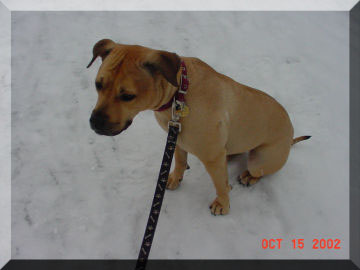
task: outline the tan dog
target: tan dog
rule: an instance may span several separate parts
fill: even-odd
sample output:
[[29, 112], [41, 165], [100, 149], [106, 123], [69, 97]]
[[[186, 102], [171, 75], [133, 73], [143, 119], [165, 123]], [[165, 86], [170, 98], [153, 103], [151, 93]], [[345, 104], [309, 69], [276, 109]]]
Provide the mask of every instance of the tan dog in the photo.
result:
[[90, 119], [90, 126], [99, 134], [113, 136], [118, 134], [129, 126], [133, 118], [141, 111], [154, 109], [156, 118], [162, 129], [167, 130], [168, 122], [171, 118], [171, 109], [159, 112], [155, 110], [170, 101], [178, 89], [180, 73], [179, 68], [181, 59], [185, 62], [190, 83], [186, 96], [186, 103], [191, 110], [187, 117], [181, 118], [182, 130], [179, 135], [175, 153], [175, 168], [169, 177], [167, 187], [172, 190], [177, 188], [187, 167], [187, 152], [192, 153], [200, 159], [211, 177], [215, 187], [217, 196], [210, 206], [211, 212], [215, 215], [229, 213], [229, 192], [231, 188], [228, 182], [227, 161], [227, 156], [249, 151], [247, 170], [240, 176], [240, 182], [245, 185], [255, 184], [261, 177], [276, 172], [285, 164], [292, 144], [310, 137], [304, 136], [293, 139], [293, 128], [287, 112], [275, 99], [260, 91], [238, 83], [226, 76], [217, 72], [208, 65], [197, 58], [187, 57], [180, 57], [174, 53], [156, 50], [140, 46], [118, 44], [108, 39], [104, 39], [95, 44], [93, 50], [93, 58], [88, 68], [99, 55], [104, 60], [99, 69], [95, 82], [98, 94], [98, 100]]

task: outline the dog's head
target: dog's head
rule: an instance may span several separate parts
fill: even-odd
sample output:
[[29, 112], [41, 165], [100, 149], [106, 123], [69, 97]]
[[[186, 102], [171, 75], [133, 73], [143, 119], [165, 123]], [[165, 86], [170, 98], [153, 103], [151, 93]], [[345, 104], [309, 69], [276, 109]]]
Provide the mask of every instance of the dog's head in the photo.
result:
[[98, 99], [90, 119], [90, 127], [97, 133], [103, 135], [114, 136], [120, 133], [127, 128], [131, 124], [134, 117], [141, 111], [149, 109], [153, 109], [160, 105], [159, 103], [163, 95], [163, 91], [170, 85], [177, 86], [177, 76], [180, 66], [180, 58], [174, 53], [152, 49], [135, 45], [126, 45], [118, 44], [108, 39], [104, 39], [97, 42], [93, 48], [93, 58], [87, 67], [90, 67], [98, 56], [102, 58], [102, 63], [98, 71], [95, 82], [95, 86], [98, 94]]

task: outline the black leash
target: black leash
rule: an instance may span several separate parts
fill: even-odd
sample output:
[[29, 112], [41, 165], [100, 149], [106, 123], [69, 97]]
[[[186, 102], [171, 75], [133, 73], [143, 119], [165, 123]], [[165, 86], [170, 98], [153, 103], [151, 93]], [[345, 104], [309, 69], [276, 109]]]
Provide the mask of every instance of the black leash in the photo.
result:
[[169, 130], [167, 138], [167, 141], [160, 170], [156, 188], [147, 224], [136, 266], [135, 270], [145, 270], [147, 262], [155, 232], [164, 196], [174, 152], [176, 146], [176, 142], [180, 127], [179, 125], [173, 125], [169, 124]]
[[163, 111], [170, 107], [172, 112], [172, 117], [168, 124], [168, 132], [167, 141], [159, 174], [156, 188], [148, 220], [138, 258], [135, 270], [145, 270], [156, 228], [164, 196], [175, 148], [178, 135], [181, 130], [180, 117], [186, 117], [189, 113], [189, 109], [185, 103], [185, 95], [187, 92], [189, 81], [187, 77], [187, 70], [184, 61], [181, 61], [180, 66], [181, 71], [179, 88], [174, 95], [173, 100], [161, 107], [158, 111]]

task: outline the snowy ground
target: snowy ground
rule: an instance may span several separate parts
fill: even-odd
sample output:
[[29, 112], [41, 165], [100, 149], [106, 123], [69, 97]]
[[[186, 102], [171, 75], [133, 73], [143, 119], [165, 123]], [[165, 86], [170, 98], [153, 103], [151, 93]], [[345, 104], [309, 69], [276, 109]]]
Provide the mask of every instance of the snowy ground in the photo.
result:
[[[241, 155], [229, 164], [230, 182], [234, 187], [231, 193], [231, 212], [228, 216], [217, 217], [211, 216], [208, 207], [216, 194], [210, 179], [201, 163], [192, 155], [189, 161], [191, 167], [179, 189], [166, 194], [150, 258], [269, 259], [348, 258], [349, 250], [349, 177], [348, 170], [349, 158], [348, 75], [348, 12], [274, 12], [69, 12], [65, 13], [15, 12], [12, 16], [12, 257], [16, 259], [71, 258], [115, 259], [136, 258], [142, 238], [159, 168], [166, 136], [157, 124], [151, 111], [140, 113], [127, 131], [113, 138], [96, 135], [89, 127], [88, 120], [97, 96], [93, 85], [100, 59], [87, 71], [93, 44], [101, 38], [111, 38], [122, 43], [137, 44], [176, 52], [180, 55], [199, 57], [219, 71], [243, 83], [265, 91], [277, 99], [287, 109], [293, 122], [296, 136], [308, 134], [314, 136], [308, 141], [294, 146], [287, 163], [281, 171], [264, 179], [252, 188], [245, 188], [237, 184], [236, 177], [245, 167], [246, 155]], [[340, 250], [312, 250], [312, 238], [338, 238], [342, 241]], [[283, 247], [279, 250], [262, 250], [261, 243], [262, 238], [283, 238]], [[290, 243], [292, 238], [305, 238], [304, 250], [293, 250]]]
[[10, 200], [10, 188], [11, 184], [10, 177], [11, 173], [10, 169], [11, 165], [10, 161], [11, 147], [11, 137], [10, 133], [11, 129], [10, 112], [10, 65], [11, 61], [10, 52], [11, 48], [10, 29], [11, 24], [10, 19], [10, 13], [0, 1], [0, 217], [0, 268], [10, 259], [11, 253], [10, 249], [11, 241], [11, 226], [10, 217], [11, 213]]

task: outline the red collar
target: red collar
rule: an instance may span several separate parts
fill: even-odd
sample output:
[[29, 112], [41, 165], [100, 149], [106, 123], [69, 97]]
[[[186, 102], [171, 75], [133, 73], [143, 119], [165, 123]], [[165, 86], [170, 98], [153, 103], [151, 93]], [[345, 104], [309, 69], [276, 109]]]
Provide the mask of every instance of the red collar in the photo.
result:
[[181, 66], [180, 64], [181, 72], [180, 81], [180, 85], [178, 89], [170, 100], [170, 101], [160, 107], [159, 109], [155, 110], [156, 111], [163, 111], [171, 107], [174, 99], [183, 102], [185, 102], [185, 95], [188, 89], [189, 83], [189, 81], [187, 77], [187, 70], [185, 64], [183, 60], [181, 60]]

